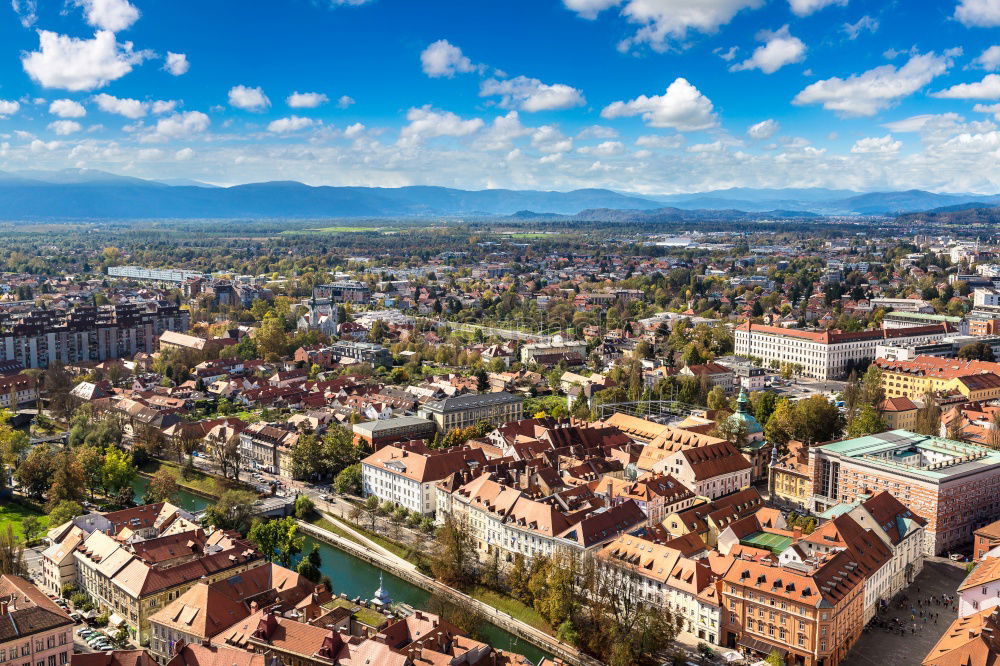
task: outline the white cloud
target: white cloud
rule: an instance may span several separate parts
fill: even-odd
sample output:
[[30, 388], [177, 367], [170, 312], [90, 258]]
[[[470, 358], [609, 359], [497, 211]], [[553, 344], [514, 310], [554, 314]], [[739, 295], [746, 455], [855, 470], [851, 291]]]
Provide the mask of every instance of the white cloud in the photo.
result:
[[930, 127], [943, 127], [953, 128], [964, 119], [958, 113], [948, 113], [946, 114], [923, 114], [911, 116], [900, 120], [886, 123], [882, 125], [891, 131], [901, 133], [916, 132], [920, 132]]
[[168, 51], [165, 59], [164, 70], [175, 76], [180, 76], [188, 72], [190, 67], [186, 54], [180, 53], [174, 53]]
[[176, 108], [179, 103], [175, 100], [157, 100], [152, 103], [152, 112], [157, 115], [161, 115], [167, 113], [172, 113]]
[[1000, 69], [1000, 45], [994, 45], [984, 50], [978, 57], [973, 60], [973, 64], [987, 71], [995, 71]]
[[286, 133], [301, 130], [313, 126], [316, 122], [312, 119], [293, 115], [288, 117], [280, 118], [270, 122], [267, 127], [268, 131], [275, 133]]
[[619, 135], [618, 131], [610, 127], [598, 125], [592, 125], [578, 132], [576, 136], [577, 139], [586, 139], [590, 138], [599, 139], [613, 139], [618, 137]]
[[94, 96], [94, 101], [102, 111], [123, 116], [134, 120], [145, 116], [147, 112], [147, 104], [139, 100], [127, 98], [118, 98], [108, 94], [102, 93]]
[[750, 58], [730, 67], [730, 71], [736, 71], [754, 69], [759, 69], [766, 74], [773, 73], [785, 65], [803, 61], [807, 46], [799, 39], [790, 35], [788, 26], [786, 25], [776, 31], [761, 31], [757, 36], [758, 41], [763, 41], [764, 45], [756, 48]]
[[57, 149], [61, 146], [61, 142], [53, 140], [54, 141], [44, 142], [35, 138], [30, 144], [29, 150], [34, 153], [39, 153], [47, 151], [52, 151]]
[[354, 138], [362, 134], [365, 129], [365, 127], [361, 122], [357, 122], [352, 124], [345, 128], [343, 133], [346, 138]]
[[575, 12], [580, 16], [587, 19], [595, 19], [600, 12], [620, 4], [621, 0], [563, 0], [564, 5], [569, 9]]
[[767, 119], [757, 123], [748, 128], [747, 135], [754, 139], [761, 140], [765, 140], [770, 138], [776, 134], [780, 127], [779, 123], [773, 119]]
[[478, 68], [464, 55], [460, 49], [443, 38], [427, 46], [420, 55], [423, 72], [430, 77], [452, 77], [457, 73], [466, 73], [474, 71]]
[[23, 27], [28, 28], [35, 24], [37, 17], [37, 0], [11, 0], [11, 4], [14, 11], [17, 15]]
[[341, 109], [345, 109], [356, 103], [354, 99], [347, 95], [342, 95], [337, 102], [337, 107]]
[[400, 130], [399, 139], [400, 144], [414, 146], [427, 139], [446, 136], [459, 137], [467, 136], [476, 132], [484, 126], [484, 122], [479, 118], [464, 120], [452, 112], [435, 110], [429, 104], [419, 108], [411, 108], [408, 112], [406, 118], [409, 123]]
[[763, 0], [699, 0], [695, 2], [691, 0], [628, 0], [621, 13], [631, 22], [641, 26], [634, 36], [623, 41], [619, 48], [626, 49], [635, 44], [648, 43], [653, 50], [666, 51], [668, 39], [683, 40], [686, 36], [689, 29], [705, 33], [713, 33], [722, 25], [728, 24], [739, 11], [746, 9], [755, 9], [763, 4]]
[[191, 147], [187, 147], [177, 151], [174, 156], [175, 160], [180, 161], [185, 161], [189, 160], [194, 157], [195, 152]]
[[139, 18], [140, 14], [137, 8], [132, 5], [126, 0], [75, 0], [75, 4], [84, 9], [85, 17], [88, 24], [99, 29], [114, 32], [119, 32], [127, 29]]
[[947, 55], [939, 56], [933, 53], [912, 56], [905, 65], [898, 68], [888, 64], [845, 78], [834, 77], [813, 83], [797, 94], [793, 101], [796, 105], [822, 104], [825, 109], [839, 112], [845, 115], [870, 116], [917, 91], [939, 75], [947, 71], [951, 65], [951, 60]]
[[732, 46], [728, 49], [723, 49], [721, 46], [713, 50], [713, 53], [719, 56], [723, 61], [730, 62], [736, 58], [736, 56], [740, 49], [736, 46]]
[[902, 145], [900, 141], [896, 140], [890, 135], [886, 135], [882, 137], [869, 137], [863, 138], [855, 142], [851, 149], [851, 153], [857, 154], [888, 153], [895, 153], [899, 151]]
[[510, 151], [513, 147], [513, 140], [531, 134], [533, 130], [524, 126], [521, 122], [517, 111], [511, 111], [504, 116], [497, 116], [488, 128], [477, 141], [477, 145], [484, 150], [497, 151]]
[[874, 33], [879, 29], [879, 21], [868, 15], [864, 15], [856, 22], [852, 24], [847, 22], [843, 23], [843, 29], [850, 40], [855, 40], [862, 32], [867, 31]]
[[585, 104], [585, 100], [581, 91], [565, 84], [545, 84], [537, 79], [520, 76], [507, 80], [489, 79], [481, 83], [480, 97], [501, 96], [500, 107], [505, 108], [515, 108], [530, 112], [567, 109]]
[[68, 99], [59, 99], [51, 102], [49, 106], [49, 113], [62, 118], [79, 118], [86, 116], [86, 109], [78, 102]]
[[789, 5], [794, 14], [801, 16], [806, 16], [822, 9], [828, 6], [834, 5], [838, 5], [842, 6], [847, 5], [848, 0], [789, 0]]
[[161, 159], [166, 154], [161, 149], [155, 148], [149, 149], [141, 149], [138, 153], [138, 159], [142, 161], [149, 161]]
[[328, 96], [322, 93], [312, 92], [300, 93], [296, 91], [286, 98], [287, 105], [292, 108], [315, 108], [330, 101]]
[[1000, 0], [960, 0], [954, 12], [954, 17], [966, 26], [991, 27], [1000, 26]]
[[158, 120], [153, 133], [144, 137], [143, 141], [159, 141], [183, 138], [202, 133], [209, 127], [211, 120], [206, 114], [198, 111], [188, 111], [190, 112], [178, 113]]
[[44, 87], [51, 88], [60, 88], [73, 91], [84, 91], [102, 87], [128, 74], [134, 65], [138, 64], [151, 55], [146, 51], [134, 52], [131, 41], [119, 45], [113, 32], [103, 30], [96, 32], [93, 39], [79, 39], [39, 29], [39, 50], [22, 54], [22, 66], [31, 78]]
[[993, 104], [989, 105], [983, 104], [977, 104], [973, 107], [973, 111], [980, 113], [993, 114], [995, 120], [1000, 121], [1000, 104]]
[[604, 157], [620, 155], [626, 151], [623, 143], [619, 141], [606, 141], [594, 146], [586, 146], [579, 148], [577, 152], [584, 154], [595, 155]]
[[80, 131], [82, 128], [81, 124], [75, 121], [67, 120], [59, 120], [53, 122], [48, 125], [48, 128], [56, 134], [60, 136], [65, 136]]
[[655, 148], [668, 150], [672, 149], [676, 149], [682, 146], [684, 142], [684, 137], [679, 134], [669, 136], [653, 135], [643, 135], [638, 137], [635, 142], [635, 145], [648, 148]]
[[531, 146], [543, 153], [550, 155], [565, 153], [571, 151], [573, 147], [573, 140], [562, 133], [555, 126], [548, 125], [537, 128], [532, 135], [531, 142]]
[[20, 108], [20, 103], [12, 100], [0, 100], [0, 119], [4, 119], [18, 112]]
[[228, 102], [233, 107], [245, 110], [254, 111], [261, 111], [270, 106], [270, 101], [264, 93], [261, 87], [252, 88], [242, 85], [237, 85], [230, 89], [228, 95]]
[[958, 84], [944, 90], [932, 93], [933, 97], [949, 99], [1000, 99], [1000, 75], [996, 74], [987, 74], [981, 81], [970, 83]]
[[617, 101], [605, 107], [601, 112], [601, 116], [608, 119], [641, 115], [647, 126], [659, 128], [673, 128], [683, 131], [691, 131], [707, 129], [715, 126], [718, 122], [714, 112], [712, 102], [684, 78], [676, 78], [662, 95], [647, 96], [643, 95], [627, 102]]

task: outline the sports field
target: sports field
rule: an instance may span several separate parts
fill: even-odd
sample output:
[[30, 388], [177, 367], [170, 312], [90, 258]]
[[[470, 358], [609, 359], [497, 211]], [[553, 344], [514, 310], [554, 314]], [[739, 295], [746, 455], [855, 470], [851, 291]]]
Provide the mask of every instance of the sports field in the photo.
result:
[[792, 538], [782, 535], [764, 532], [757, 532], [739, 541], [743, 545], [768, 550], [776, 554], [781, 552], [791, 545]]

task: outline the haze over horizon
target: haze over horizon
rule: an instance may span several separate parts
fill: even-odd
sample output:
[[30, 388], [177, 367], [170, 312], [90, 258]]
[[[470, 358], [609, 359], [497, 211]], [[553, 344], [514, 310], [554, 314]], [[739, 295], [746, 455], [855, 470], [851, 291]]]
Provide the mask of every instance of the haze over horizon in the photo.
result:
[[565, 191], [592, 187], [650, 196], [731, 188], [822, 187], [860, 191], [923, 190], [991, 194], [1000, 191], [1000, 37], [1000, 0], [962, 0], [891, 4], [861, 0], [717, 0], [690, 5], [682, 0], [515, 0], [472, 7], [452, 0], [294, 0], [256, 12], [231, 0], [210, 3], [109, 0], [69, 0], [63, 5], [13, 0], [0, 13], [0, 170], [87, 168], [152, 180], [190, 179], [220, 185], [282, 180], [318, 185], [404, 186], [435, 185], [473, 190], [499, 188]]

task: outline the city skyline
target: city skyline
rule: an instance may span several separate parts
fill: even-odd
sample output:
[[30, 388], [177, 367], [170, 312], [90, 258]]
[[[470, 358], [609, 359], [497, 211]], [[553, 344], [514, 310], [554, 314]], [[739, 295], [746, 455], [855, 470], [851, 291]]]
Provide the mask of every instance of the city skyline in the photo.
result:
[[191, 179], [223, 185], [268, 180], [298, 180], [309, 184], [395, 186], [426, 184], [464, 188], [567, 189], [599, 187], [651, 195], [734, 187], [832, 187], [862, 190], [919, 188], [940, 191], [994, 193], [1000, 190], [1000, 103], [999, 0], [953, 0], [909, 6], [852, 0], [715, 0], [692, 5], [678, 0], [555, 0], [467, 5], [439, 0], [417, 3], [400, 0], [296, 0], [279, 6], [226, 2], [205, 6], [120, 0], [71, 0], [60, 7], [14, 0], [0, 17], [0, 34], [6, 47], [0, 60], [0, 170], [90, 168], [153, 179]]

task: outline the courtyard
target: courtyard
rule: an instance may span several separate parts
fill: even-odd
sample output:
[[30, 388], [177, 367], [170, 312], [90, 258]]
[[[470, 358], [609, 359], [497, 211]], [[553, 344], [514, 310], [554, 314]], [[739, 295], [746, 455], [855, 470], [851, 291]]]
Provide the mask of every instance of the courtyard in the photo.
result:
[[897, 608], [895, 603], [881, 614], [883, 618], [898, 618], [904, 621], [906, 628], [904, 635], [877, 628], [867, 629], [843, 662], [844, 666], [903, 666], [920, 664], [951, 622], [957, 617], [957, 613], [948, 607], [930, 604], [929, 611], [938, 613], [937, 623], [922, 621], [917, 612], [916, 633], [911, 633], [911, 605], [916, 608], [917, 599], [944, 595], [955, 596], [957, 587], [966, 576], [964, 566], [958, 566], [941, 558], [926, 560], [923, 570], [914, 582], [904, 593], [909, 595], [909, 601], [903, 609]]

